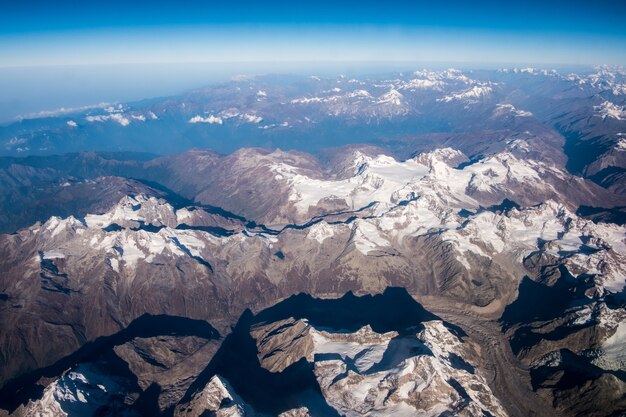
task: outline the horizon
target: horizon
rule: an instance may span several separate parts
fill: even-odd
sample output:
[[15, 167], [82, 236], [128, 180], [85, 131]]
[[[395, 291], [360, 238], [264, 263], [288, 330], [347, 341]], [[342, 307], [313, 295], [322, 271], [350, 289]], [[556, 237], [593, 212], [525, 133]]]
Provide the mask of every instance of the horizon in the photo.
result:
[[[175, 96], [196, 89], [232, 81], [236, 76], [266, 76], [270, 75], [331, 77], [342, 75], [357, 77], [372, 77], [384, 75], [411, 72], [423, 69], [440, 70], [453, 68], [468, 71], [491, 71], [508, 68], [535, 68], [558, 71], [562, 73], [576, 72], [585, 73], [600, 67], [610, 67], [623, 68], [623, 66], [603, 64], [573, 65], [543, 65], [539, 63], [527, 63], [519, 66], [514, 63], [444, 62], [410, 61], [393, 63], [348, 61], [344, 62], [282, 62], [280, 70], [273, 62], [223, 62], [107, 64], [87, 64], [5, 67], [0, 67], [0, 88], [3, 92], [0, 102], [0, 126], [24, 120], [45, 117], [118, 103], [129, 103], [163, 97]], [[150, 77], [146, 77], [146, 69], [150, 69]], [[244, 64], [257, 64], [254, 68]], [[177, 77], [172, 77], [173, 72], [177, 73]]]
[[492, 0], [480, 0], [469, 7], [460, 0], [437, 4], [420, 1], [394, 1], [386, 3], [324, 0], [313, 4], [293, 4], [279, 0], [262, 3], [246, 2], [235, 4], [189, 0], [178, 6], [164, 1], [110, 1], [104, 6], [69, 0], [47, 3], [28, 0], [2, 5], [0, 19], [0, 124], [41, 112], [112, 102], [124, 102], [175, 94], [218, 82], [226, 81], [235, 74], [306, 74], [312, 72], [395, 72], [411, 69], [410, 65], [431, 68], [441, 65], [465, 68], [490, 69], [500, 66], [585, 67], [596, 65], [626, 65], [626, 28], [623, 22], [626, 15], [626, 4], [604, 0], [596, 2], [558, 0], [546, 3], [534, 0], [523, 4], [502, 4]]

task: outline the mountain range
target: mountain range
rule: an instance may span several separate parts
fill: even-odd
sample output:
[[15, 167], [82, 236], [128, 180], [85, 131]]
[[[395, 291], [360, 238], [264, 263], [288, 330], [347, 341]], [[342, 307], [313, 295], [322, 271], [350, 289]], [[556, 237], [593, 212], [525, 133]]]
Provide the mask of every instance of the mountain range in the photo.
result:
[[0, 414], [23, 416], [93, 415], [254, 416], [450, 416], [618, 416], [626, 413], [626, 170], [626, 72], [620, 68], [599, 67], [581, 75], [529, 68], [492, 71], [426, 70], [358, 79], [285, 76], [246, 77], [179, 95], [20, 121], [0, 127], [0, 324]]

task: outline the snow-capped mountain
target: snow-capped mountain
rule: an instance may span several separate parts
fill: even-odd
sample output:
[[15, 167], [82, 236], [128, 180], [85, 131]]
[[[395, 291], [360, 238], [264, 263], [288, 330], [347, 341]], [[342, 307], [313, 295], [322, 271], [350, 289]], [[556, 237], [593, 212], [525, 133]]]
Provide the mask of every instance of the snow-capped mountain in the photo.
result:
[[292, 77], [287, 81], [275, 76], [239, 77], [228, 83], [196, 90], [177, 96], [132, 103], [108, 104], [71, 113], [51, 113], [50, 117], [24, 120], [0, 127], [0, 153], [7, 156], [46, 155], [74, 151], [104, 150], [115, 151], [150, 151], [169, 154], [197, 147], [209, 147], [220, 152], [230, 153], [244, 146], [255, 146], [319, 152], [326, 147], [368, 142], [376, 144], [399, 156], [397, 152], [410, 140], [410, 152], [429, 150], [439, 147], [440, 143], [432, 143], [426, 135], [434, 133], [444, 134], [448, 137], [465, 136], [452, 145], [471, 157], [467, 135], [475, 140], [496, 134], [497, 142], [516, 140], [510, 137], [522, 134], [540, 137], [553, 134], [559, 142], [554, 150], [552, 144], [539, 142], [529, 147], [519, 146], [529, 152], [538, 152], [545, 158], [552, 158], [558, 153], [569, 158], [568, 168], [572, 173], [581, 174], [606, 187], [623, 190], [624, 159], [610, 154], [619, 142], [619, 134], [626, 132], [624, 112], [626, 76], [622, 67], [599, 67], [574, 74], [539, 68], [511, 68], [494, 71], [426, 70], [360, 78], [336, 77]]
[[[578, 206], [601, 201], [619, 205], [619, 198], [590, 181], [572, 175], [553, 162], [525, 159], [507, 150], [473, 161], [456, 149], [442, 148], [401, 161], [368, 147], [349, 149], [326, 164], [304, 153], [244, 149], [225, 157], [197, 150], [177, 157], [156, 159], [141, 165], [146, 175], [167, 177], [171, 188], [196, 195], [196, 203], [184, 199], [171, 203], [172, 191], [161, 193], [149, 188], [124, 196], [99, 213], [51, 218], [10, 235], [0, 235], [3, 310], [2, 357], [11, 358], [2, 365], [3, 381], [57, 363], [90, 341], [119, 332], [143, 314], [181, 316], [205, 320], [225, 336], [248, 307], [258, 312], [300, 291], [326, 298], [341, 297], [347, 290], [362, 294], [384, 292], [387, 287], [402, 287], [427, 305], [437, 298], [435, 309], [450, 305], [495, 319], [488, 326], [495, 340], [508, 344], [525, 368], [543, 375], [550, 369], [541, 358], [566, 350], [597, 370], [583, 380], [592, 385], [621, 365], [619, 351], [623, 305], [620, 296], [626, 285], [626, 229], [614, 223], [595, 223], [576, 214]], [[255, 325], [251, 330], [261, 367], [269, 372], [281, 371], [304, 359], [327, 405], [341, 415], [407, 413], [437, 415], [446, 410], [467, 415], [514, 415], [545, 400], [537, 397], [530, 406], [510, 401], [490, 379], [490, 369], [480, 353], [486, 343], [466, 329], [469, 340], [433, 321], [426, 321], [422, 330], [381, 330], [363, 325], [347, 333], [299, 320]], [[232, 376], [215, 371], [205, 388], [195, 381], [202, 369], [195, 365], [175, 372], [188, 382], [159, 401], [161, 412], [168, 407], [244, 415], [264, 412]], [[528, 284], [569, 294], [565, 303], [555, 305], [556, 322], [526, 300]], [[63, 390], [81, 371], [53, 379], [42, 400], [33, 398], [22, 406], [34, 410], [63, 408]], [[562, 399], [568, 392], [545, 388], [543, 380], [533, 377], [532, 383], [522, 382], [524, 389], [560, 398], [558, 407], [572, 411], [578, 406]], [[133, 373], [144, 375], [138, 394], [150, 388], [150, 377], [125, 356]], [[373, 372], [395, 349], [406, 357]], [[537, 323], [550, 335], [551, 343], [538, 342]], [[301, 336], [285, 334], [287, 326], [299, 329]], [[452, 325], [472, 326], [453, 315]], [[315, 401], [311, 400], [306, 412], [316, 416]], [[276, 344], [286, 344], [274, 353], [262, 353]], [[193, 182], [199, 172], [210, 182]], [[198, 395], [222, 399], [199, 402]], [[272, 325], [284, 330], [277, 340]], [[297, 407], [280, 412], [306, 413]], [[93, 388], [76, 388], [83, 396]], [[124, 407], [140, 407], [126, 400]], [[97, 394], [108, 405], [109, 396]], [[41, 337], [52, 341], [41, 346]], [[230, 211], [215, 208], [216, 202]]]

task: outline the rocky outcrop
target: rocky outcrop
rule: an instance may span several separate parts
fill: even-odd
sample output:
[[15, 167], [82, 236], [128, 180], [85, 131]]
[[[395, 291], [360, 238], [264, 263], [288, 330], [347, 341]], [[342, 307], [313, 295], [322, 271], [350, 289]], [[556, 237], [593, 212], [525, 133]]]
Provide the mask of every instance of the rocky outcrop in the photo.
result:
[[429, 313], [402, 290], [392, 289], [381, 295], [359, 297], [349, 294], [339, 299], [316, 299], [303, 295], [293, 297], [255, 315], [244, 316], [200, 378], [209, 381], [203, 386], [199, 386], [178, 405], [176, 415], [196, 415], [204, 409], [215, 410], [214, 403], [216, 380], [229, 380], [230, 384], [220, 398], [237, 398], [234, 402], [241, 405], [241, 399], [252, 409], [245, 412], [274, 415], [388, 415], [401, 413], [437, 416], [446, 411], [465, 416], [481, 416], [487, 413], [496, 416], [507, 415], [499, 401], [493, 394], [480, 366], [480, 348], [457, 328]]

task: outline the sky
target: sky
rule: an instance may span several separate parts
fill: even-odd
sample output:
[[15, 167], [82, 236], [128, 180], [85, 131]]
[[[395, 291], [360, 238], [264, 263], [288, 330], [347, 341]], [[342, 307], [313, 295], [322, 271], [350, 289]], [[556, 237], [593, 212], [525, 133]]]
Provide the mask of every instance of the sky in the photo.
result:
[[126, 1], [110, 0], [106, 2], [57, 0], [53, 1], [4, 1], [0, 7], [0, 66], [68, 65], [137, 63], [228, 62], [392, 61], [577, 64], [626, 64], [626, 2], [621, 0], [569, 1], [455, 1], [344, 1], [338, 0], [246, 2], [233, 0], [209, 1]]
[[329, 0], [252, 2], [232, 0], [125, 1], [109, 0], [102, 2], [79, 0], [0, 0], [0, 123], [17, 116], [62, 106], [67, 107], [172, 94], [241, 73], [318, 71], [351, 67], [403, 69], [426, 67], [437, 62], [452, 66], [470, 65], [483, 68], [513, 65], [563, 65], [626, 64], [626, 0], [567, 1], [461, 1]]

